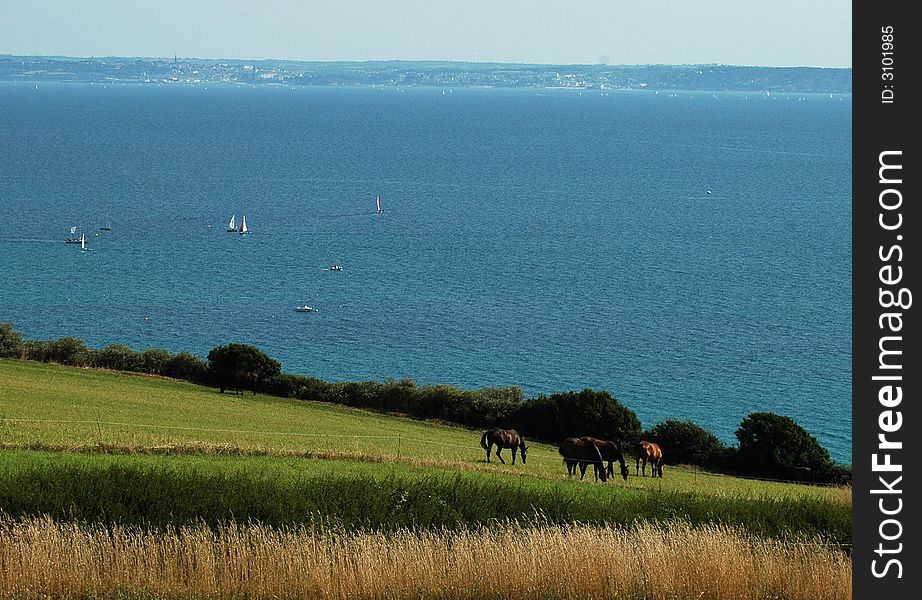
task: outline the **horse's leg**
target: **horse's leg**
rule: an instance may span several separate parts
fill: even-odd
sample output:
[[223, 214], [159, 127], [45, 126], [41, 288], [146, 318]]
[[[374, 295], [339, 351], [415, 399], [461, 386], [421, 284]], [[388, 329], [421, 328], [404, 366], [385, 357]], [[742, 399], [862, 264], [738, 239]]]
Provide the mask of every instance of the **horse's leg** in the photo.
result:
[[583, 480], [587, 467], [587, 463], [584, 461], [580, 461], [579, 464], [579, 468], [581, 473], [580, 480], [581, 481]]
[[639, 466], [640, 462], [640, 458], [639, 455], [636, 459], [635, 470], [635, 476], [639, 476], [640, 469]]
[[489, 463], [491, 462], [490, 457], [493, 443], [491, 442], [486, 449], [486, 455], [488, 464]]
[[516, 446], [513, 446], [511, 450], [512, 454], [512, 463], [514, 466], [516, 458], [517, 448]]
[[502, 446], [497, 445], [497, 449], [496, 454], [497, 458], [501, 461], [502, 464], [506, 464], [505, 461], [501, 455]]
[[609, 461], [608, 464], [607, 470], [607, 474], [608, 476], [613, 478], [614, 474], [613, 461]]

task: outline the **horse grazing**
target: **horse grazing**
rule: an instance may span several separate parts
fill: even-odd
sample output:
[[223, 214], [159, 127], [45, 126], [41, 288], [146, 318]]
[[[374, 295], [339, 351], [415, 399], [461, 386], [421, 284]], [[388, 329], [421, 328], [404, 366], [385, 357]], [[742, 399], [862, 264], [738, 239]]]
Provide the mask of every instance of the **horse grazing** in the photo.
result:
[[641, 441], [637, 447], [638, 455], [636, 461], [636, 466], [635, 475], [642, 473], [645, 477], [645, 468], [648, 461], [651, 465], [651, 477], [663, 477], [663, 455], [659, 446], [655, 443], [645, 441]]
[[628, 478], [629, 470], [620, 447], [616, 442], [598, 439], [587, 436], [583, 436], [580, 440], [594, 444], [598, 449], [603, 460], [608, 462], [607, 471], [608, 477], [614, 477], [613, 461], [619, 461], [621, 474], [625, 482]]
[[224, 374], [221, 379], [220, 390], [222, 394], [227, 390], [233, 389], [236, 394], [246, 393], [247, 390], [252, 391], [253, 395], [257, 395], [258, 376], [256, 372], [238, 370], [233, 372]]
[[584, 477], [587, 467], [591, 464], [594, 468], [595, 480], [607, 481], [607, 475], [599, 448], [591, 442], [576, 438], [568, 438], [559, 446], [559, 451], [567, 468], [569, 477], [573, 477], [578, 466], [581, 474], [580, 481]]
[[527, 446], [523, 437], [514, 430], [508, 430], [497, 428], [493, 428], [484, 433], [481, 440], [481, 445], [486, 451], [487, 462], [490, 462], [491, 449], [494, 444], [497, 448], [496, 453], [497, 458], [505, 465], [505, 461], [501, 455], [502, 448], [511, 448], [512, 456], [512, 464], [515, 464], [516, 454], [517, 450], [521, 451], [522, 464], [526, 463]]

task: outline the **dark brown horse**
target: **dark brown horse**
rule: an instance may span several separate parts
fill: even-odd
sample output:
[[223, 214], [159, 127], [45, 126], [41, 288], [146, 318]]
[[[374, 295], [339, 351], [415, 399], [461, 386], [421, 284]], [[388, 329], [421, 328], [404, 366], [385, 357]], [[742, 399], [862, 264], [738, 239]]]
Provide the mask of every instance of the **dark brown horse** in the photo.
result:
[[635, 475], [642, 473], [645, 477], [645, 468], [648, 461], [651, 465], [651, 477], [663, 477], [663, 455], [659, 446], [655, 443], [645, 441], [641, 441], [637, 447], [637, 462]]
[[594, 468], [595, 480], [607, 481], [607, 475], [599, 449], [594, 443], [576, 438], [567, 438], [558, 449], [568, 470], [568, 476], [573, 477], [578, 466], [581, 474], [580, 481], [584, 477], [587, 467], [591, 464]]
[[599, 450], [602, 459], [608, 462], [607, 473], [608, 477], [614, 477], [614, 471], [613, 464], [616, 460], [620, 465], [620, 469], [622, 477], [626, 481], [628, 477], [629, 471], [619, 444], [613, 441], [602, 440], [586, 436], [579, 439], [588, 442], [593, 443]]
[[258, 376], [256, 372], [238, 370], [231, 373], [227, 373], [222, 379], [220, 386], [220, 392], [223, 393], [227, 390], [233, 389], [235, 394], [246, 393], [249, 389], [255, 396], [257, 392]]
[[522, 463], [526, 464], [526, 458], [527, 448], [524, 438], [514, 430], [508, 430], [497, 428], [493, 428], [484, 433], [481, 440], [481, 446], [486, 450], [487, 462], [490, 462], [491, 449], [493, 445], [497, 445], [496, 456], [505, 465], [505, 461], [501, 455], [502, 448], [511, 448], [512, 454], [512, 464], [515, 464], [516, 453], [518, 449], [521, 451]]

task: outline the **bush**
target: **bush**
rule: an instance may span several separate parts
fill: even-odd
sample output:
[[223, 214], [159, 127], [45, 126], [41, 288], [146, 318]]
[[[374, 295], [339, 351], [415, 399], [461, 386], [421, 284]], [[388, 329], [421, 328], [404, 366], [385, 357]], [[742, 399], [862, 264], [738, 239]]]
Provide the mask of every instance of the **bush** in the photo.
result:
[[409, 413], [409, 407], [412, 402], [414, 397], [418, 394], [418, 390], [414, 381], [408, 378], [404, 378], [399, 381], [391, 380], [386, 380], [380, 390], [380, 410], [392, 412], [396, 412]]
[[11, 323], [3, 322], [0, 325], [0, 358], [20, 358], [24, 352], [22, 336], [18, 331], [14, 329]]
[[634, 412], [620, 403], [607, 392], [587, 389], [580, 392], [569, 392], [537, 397], [522, 404], [512, 418], [523, 435], [550, 441], [559, 441], [569, 437], [591, 436], [615, 441], [627, 448], [639, 441], [641, 429], [639, 420]]
[[94, 361], [97, 367], [121, 371], [131, 371], [138, 372], [142, 371], [142, 363], [143, 365], [142, 356], [124, 344], [111, 344], [95, 352]]
[[312, 377], [282, 373], [269, 379], [264, 383], [263, 388], [268, 394], [294, 399], [324, 401], [332, 384], [323, 381]]
[[835, 466], [831, 460], [827, 450], [820, 445], [816, 439], [789, 417], [767, 412], [749, 414], [744, 420], [735, 434], [739, 441], [738, 462], [739, 469], [750, 475], [792, 480], [826, 481]]
[[666, 420], [656, 425], [649, 431], [647, 439], [658, 444], [663, 451], [665, 461], [671, 464], [685, 464], [708, 468], [724, 466], [722, 462], [725, 458], [726, 446], [714, 435], [692, 421]]
[[158, 375], [162, 374], [173, 355], [172, 353], [163, 349], [156, 348], [144, 349], [140, 354], [141, 370], [146, 373]]
[[22, 350], [22, 359], [42, 362], [47, 362], [47, 358], [49, 350], [49, 342], [45, 340], [28, 340], [23, 343]]
[[161, 374], [165, 376], [197, 383], [203, 383], [207, 380], [208, 366], [203, 360], [192, 354], [187, 352], [180, 352], [170, 358], [162, 368]]
[[92, 361], [92, 353], [86, 346], [84, 340], [71, 336], [67, 336], [56, 340], [50, 340], [46, 342], [44, 361], [76, 366], [88, 366]]
[[232, 343], [224, 346], [214, 348], [208, 353], [209, 372], [214, 382], [218, 384], [222, 393], [226, 389], [233, 388], [237, 390], [250, 389], [255, 394], [262, 383], [280, 374], [281, 366], [279, 362], [273, 359], [254, 346], [236, 343]]

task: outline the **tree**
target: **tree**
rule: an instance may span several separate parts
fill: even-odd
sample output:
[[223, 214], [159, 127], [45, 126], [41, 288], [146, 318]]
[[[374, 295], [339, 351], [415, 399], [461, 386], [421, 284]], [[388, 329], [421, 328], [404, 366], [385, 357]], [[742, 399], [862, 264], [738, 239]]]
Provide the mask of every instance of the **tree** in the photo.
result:
[[686, 464], [709, 468], [719, 466], [726, 452], [726, 446], [713, 434], [692, 421], [666, 420], [653, 427], [649, 432], [649, 439], [659, 445], [670, 464]]
[[254, 346], [236, 343], [232, 343], [224, 346], [214, 348], [208, 353], [209, 371], [222, 392], [232, 388], [237, 391], [249, 389], [255, 394], [263, 381], [281, 373], [281, 366], [279, 362], [273, 359]]
[[606, 391], [598, 391], [588, 388], [578, 392], [567, 392], [538, 397], [521, 404], [513, 418], [523, 435], [554, 441], [559, 441], [569, 437], [589, 436], [615, 441], [627, 448], [638, 441], [641, 429], [639, 420], [634, 412], [623, 405]]
[[162, 373], [165, 376], [197, 383], [205, 382], [208, 371], [208, 365], [198, 357], [188, 352], [180, 352], [172, 357], [164, 366]]
[[3, 322], [0, 325], [0, 358], [21, 358], [23, 350], [23, 344], [22, 335], [15, 329], [11, 323]]
[[820, 445], [818, 441], [791, 418], [767, 412], [751, 414], [744, 419], [736, 433], [739, 444], [738, 456], [740, 469], [749, 474], [795, 480], [826, 480], [835, 465], [831, 460], [828, 451]]

